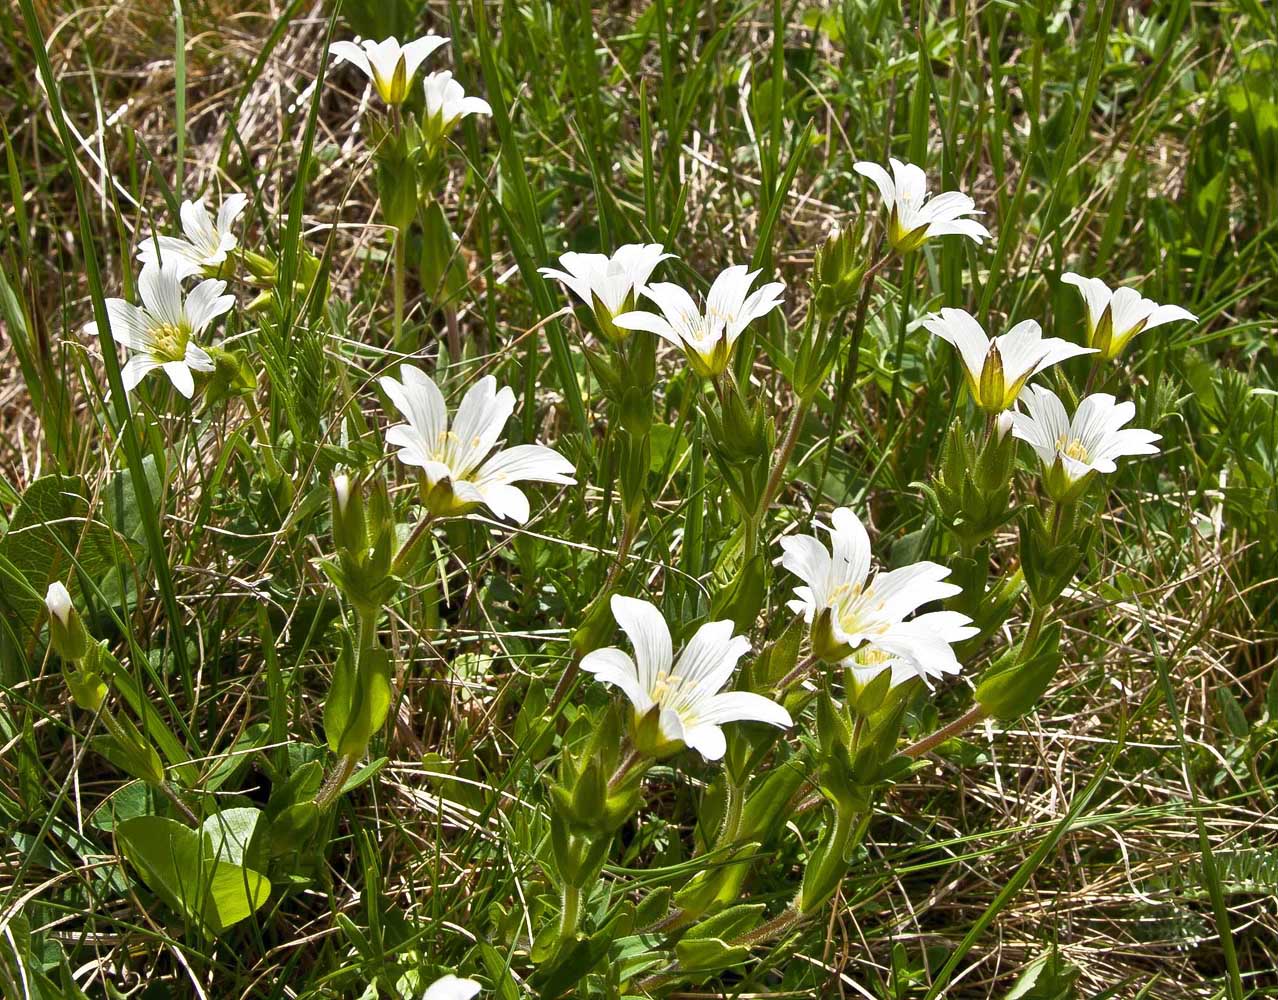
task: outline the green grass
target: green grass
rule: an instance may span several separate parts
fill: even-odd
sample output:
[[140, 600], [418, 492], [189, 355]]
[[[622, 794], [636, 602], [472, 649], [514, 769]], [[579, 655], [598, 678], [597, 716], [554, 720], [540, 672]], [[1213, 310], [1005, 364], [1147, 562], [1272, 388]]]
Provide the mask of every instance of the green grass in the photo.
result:
[[[483, 982], [484, 997], [619, 996], [626, 961], [650, 954], [633, 995], [776, 997], [1241, 997], [1278, 995], [1278, 823], [1278, 372], [1272, 339], [1278, 324], [1278, 13], [1256, 0], [1088, 4], [656, 1], [653, 5], [403, 0], [314, 5], [26, 1], [0, 9], [0, 331], [0, 994], [23, 996], [417, 997], [446, 970]], [[978, 724], [877, 789], [875, 810], [833, 898], [811, 921], [753, 941], [751, 928], [786, 912], [833, 812], [819, 797], [772, 822], [733, 901], [764, 906], [722, 932], [755, 947], [694, 978], [673, 968], [681, 931], [631, 933], [668, 916], [667, 892], [742, 859], [712, 845], [739, 784], [792, 763], [815, 781], [824, 756], [815, 695], [791, 704], [799, 724], [775, 744], [748, 725], [730, 743], [750, 764], [713, 765], [686, 751], [654, 765], [581, 901], [580, 936], [549, 948], [567, 894], [552, 844], [559, 782], [573, 788], [591, 755], [615, 769], [623, 729], [619, 695], [574, 670], [573, 633], [593, 624], [598, 645], [627, 645], [598, 596], [613, 591], [658, 602], [682, 642], [706, 619], [733, 616], [761, 652], [793, 622], [777, 540], [850, 504], [869, 525], [876, 561], [891, 568], [929, 557], [976, 581], [1014, 574], [1025, 550], [1014, 519], [968, 552], [925, 499], [953, 429], [981, 430], [954, 351], [917, 325], [941, 306], [968, 308], [994, 333], [1034, 317], [1049, 335], [1080, 341], [1086, 316], [1065, 271], [1097, 276], [1200, 317], [1139, 335], [1117, 362], [1072, 361], [1037, 378], [1066, 396], [1105, 390], [1137, 404], [1134, 424], [1163, 434], [1160, 457], [1120, 460], [1085, 534], [1085, 558], [1052, 615], [1062, 623], [1062, 664], [1029, 715]], [[387, 484], [401, 542], [417, 521], [412, 474], [386, 450], [382, 375], [393, 375], [393, 250], [377, 168], [377, 97], [354, 68], [325, 55], [330, 39], [450, 34], [425, 70], [447, 68], [494, 113], [462, 120], [429, 187], [459, 244], [424, 270], [422, 226], [407, 241], [407, 337], [453, 407], [487, 373], [517, 395], [507, 441], [549, 443], [574, 463], [578, 486], [529, 486], [533, 517], [523, 528], [479, 514], [435, 522], [368, 627], [319, 562], [335, 554], [329, 482], [338, 469]], [[747, 525], [728, 483], [755, 466], [725, 453], [714, 394], [673, 347], [637, 332], [613, 361], [639, 381], [654, 362], [653, 404], [646, 461], [585, 351], [607, 356], [588, 313], [537, 271], [561, 255], [652, 241], [678, 255], [656, 273], [701, 295], [724, 266], [745, 262], [786, 285], [784, 307], [749, 326], [733, 356], [735, 380], [764, 417], [763, 479], [798, 423], [775, 503]], [[135, 244], [150, 232], [175, 233], [181, 199], [247, 193], [239, 242], [278, 261], [279, 280], [258, 310], [244, 265], [229, 285], [238, 303], [204, 340], [240, 354], [252, 381], [185, 402], [157, 372], [126, 398], [112, 341], [82, 333], [113, 295], [136, 300]], [[145, 880], [116, 829], [129, 816], [206, 819], [265, 809], [254, 857], [272, 890], [256, 913], [214, 933]], [[814, 258], [832, 226], [844, 230], [862, 267], [886, 253], [877, 192], [851, 165], [892, 155], [924, 166], [932, 189], [971, 193], [994, 238], [982, 248], [951, 236], [889, 261], [830, 316], [810, 317]], [[341, 768], [324, 723], [335, 677], [379, 664], [382, 651], [392, 704], [343, 794], [293, 837], [279, 814]], [[92, 635], [107, 644], [110, 715], [75, 706], [40, 608], [49, 581], [66, 581]], [[960, 648], [963, 674], [909, 700], [901, 748], [963, 714], [981, 673], [1025, 633], [1033, 608], [1022, 594], [987, 637]], [[166, 782], [146, 784], [97, 741], [113, 718], [134, 720], [167, 765]], [[809, 332], [835, 337], [833, 365], [805, 406], [795, 383]], [[1044, 507], [1032, 454], [1022, 446], [1013, 501]]]

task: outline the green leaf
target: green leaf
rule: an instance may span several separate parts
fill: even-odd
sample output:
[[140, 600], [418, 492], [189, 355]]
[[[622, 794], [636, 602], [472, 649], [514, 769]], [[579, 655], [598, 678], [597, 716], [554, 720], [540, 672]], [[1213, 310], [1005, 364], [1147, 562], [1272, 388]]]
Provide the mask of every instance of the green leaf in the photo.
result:
[[171, 908], [207, 932], [216, 935], [248, 917], [267, 902], [270, 892], [270, 882], [257, 871], [234, 864], [213, 860], [207, 856], [204, 835], [174, 820], [157, 816], [143, 816], [122, 821], [115, 830], [123, 855], [137, 871], [145, 884]]
[[251, 807], [237, 807], [223, 810], [205, 819], [201, 827], [201, 833], [204, 840], [204, 855], [213, 860], [242, 866], [248, 863], [250, 852], [262, 814], [261, 810]]
[[27, 581], [31, 589], [6, 585], [0, 593], [0, 600], [20, 628], [33, 629], [44, 616], [43, 596], [51, 582], [62, 581], [77, 601], [79, 586], [73, 566], [101, 586], [112, 577], [115, 567], [132, 561], [124, 539], [117, 536], [103, 523], [89, 518], [89, 492], [81, 477], [50, 475], [34, 481], [23, 494], [0, 545], [0, 556]]
[[[131, 476], [125, 472], [118, 472], [103, 491], [103, 520], [123, 536], [140, 544], [145, 541], [145, 531], [136, 493]], [[154, 455], [147, 455], [142, 462], [147, 483], [153, 494], [157, 496], [162, 492], [163, 484]]]

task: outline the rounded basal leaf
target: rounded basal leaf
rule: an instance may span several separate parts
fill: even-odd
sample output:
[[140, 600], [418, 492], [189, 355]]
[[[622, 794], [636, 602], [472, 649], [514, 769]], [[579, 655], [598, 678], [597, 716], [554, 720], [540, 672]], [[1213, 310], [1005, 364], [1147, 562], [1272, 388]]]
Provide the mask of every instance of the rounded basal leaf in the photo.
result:
[[217, 935], [248, 917], [267, 902], [271, 888], [269, 880], [254, 870], [207, 857], [202, 834], [168, 818], [156, 816], [141, 816], [122, 821], [116, 828], [117, 839], [124, 856], [138, 873], [144, 883], [172, 909], [208, 933]]

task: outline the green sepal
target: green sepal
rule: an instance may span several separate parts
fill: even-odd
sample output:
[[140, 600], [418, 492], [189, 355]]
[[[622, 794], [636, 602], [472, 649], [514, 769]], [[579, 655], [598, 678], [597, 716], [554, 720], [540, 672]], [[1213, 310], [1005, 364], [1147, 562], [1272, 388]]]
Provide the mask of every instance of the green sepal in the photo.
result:
[[632, 519], [639, 517], [647, 504], [647, 483], [651, 460], [650, 440], [646, 433], [639, 437], [627, 431], [617, 437], [619, 458], [619, 489], [626, 517]]
[[621, 377], [611, 363], [598, 351], [583, 343], [580, 349], [591, 371], [599, 382], [603, 394], [606, 399], [620, 402], [623, 395], [623, 389]]
[[593, 758], [587, 764], [578, 778], [572, 794], [571, 803], [572, 815], [579, 824], [586, 825], [596, 821], [603, 815], [604, 807], [608, 797], [607, 786], [608, 779], [597, 758]]
[[210, 345], [204, 349], [214, 363], [214, 371], [210, 373], [202, 395], [203, 403], [202, 412], [206, 412], [215, 404], [225, 399], [249, 397], [256, 392], [258, 385], [258, 376], [249, 361], [247, 352], [242, 350], [228, 350]]

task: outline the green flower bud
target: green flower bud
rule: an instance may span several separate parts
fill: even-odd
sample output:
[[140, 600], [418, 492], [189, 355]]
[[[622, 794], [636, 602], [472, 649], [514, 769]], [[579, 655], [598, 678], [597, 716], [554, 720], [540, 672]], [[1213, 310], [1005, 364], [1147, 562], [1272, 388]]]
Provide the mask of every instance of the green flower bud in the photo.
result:
[[250, 274], [254, 284], [272, 286], [277, 278], [277, 265], [275, 261], [259, 253], [241, 248], [235, 251]]
[[63, 661], [74, 662], [81, 660], [89, 652], [90, 638], [65, 586], [58, 580], [49, 585], [46, 597], [46, 607], [49, 613], [49, 626], [50, 642]]
[[840, 312], [851, 308], [855, 305], [866, 266], [861, 260], [851, 232], [835, 230], [821, 247], [817, 248], [813, 269], [813, 286], [818, 310], [822, 317], [828, 319]]
[[350, 476], [344, 472], [333, 476], [330, 502], [333, 538], [337, 549], [357, 559], [365, 558], [368, 547], [368, 538], [362, 487], [357, 483], [352, 483]]

